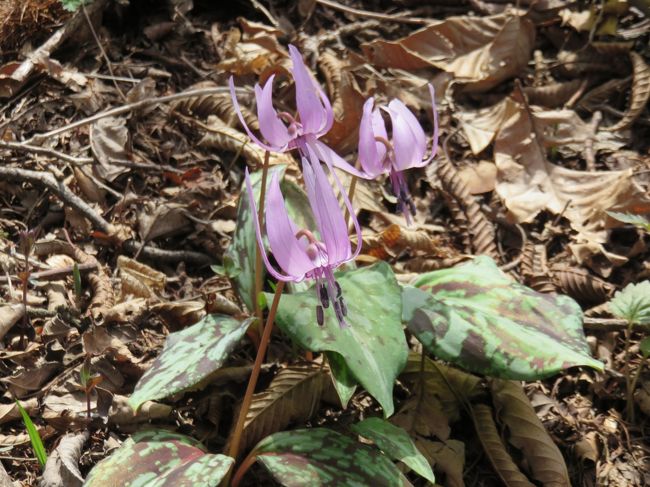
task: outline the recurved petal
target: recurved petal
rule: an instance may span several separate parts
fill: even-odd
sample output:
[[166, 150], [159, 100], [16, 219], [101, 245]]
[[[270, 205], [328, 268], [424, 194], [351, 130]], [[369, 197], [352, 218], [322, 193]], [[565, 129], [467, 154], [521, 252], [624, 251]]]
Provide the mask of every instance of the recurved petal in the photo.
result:
[[388, 104], [388, 112], [391, 118], [392, 126], [392, 141], [395, 154], [395, 165], [398, 170], [404, 170], [419, 165], [422, 161], [424, 157], [426, 149], [426, 138], [423, 130], [417, 119], [400, 100], [394, 99]]
[[260, 226], [257, 217], [258, 213], [248, 169], [246, 167], [245, 174], [245, 181], [249, 203], [251, 207], [251, 215], [253, 218], [256, 236], [261, 255], [265, 265], [270, 274], [279, 280], [286, 281], [300, 281], [304, 277], [304, 273], [298, 276], [289, 274], [285, 275], [275, 269], [270, 262], [266, 253]]
[[247, 134], [253, 141], [255, 143], [264, 149], [275, 152], [282, 152], [287, 146], [276, 146], [267, 144], [263, 142], [251, 131], [246, 123], [241, 111], [235, 92], [234, 81], [232, 75], [229, 80], [230, 93], [234, 108], [240, 122], [244, 128]]
[[321, 238], [326, 247], [328, 256], [328, 263], [335, 264], [349, 259], [351, 252], [346, 223], [342, 210], [318, 159], [312, 150], [308, 146], [309, 158], [302, 157], [303, 175], [310, 204], [316, 220]]
[[273, 105], [272, 90], [273, 81], [275, 74], [269, 77], [266, 83], [261, 89], [259, 85], [255, 85], [255, 92], [260, 130], [265, 139], [275, 146], [281, 147], [286, 145], [292, 137], [289, 134], [288, 129], [280, 119]]
[[386, 132], [381, 115], [377, 112], [378, 118], [375, 117], [374, 100], [370, 98], [364, 103], [362, 116], [359, 129], [359, 135], [358, 156], [361, 166], [366, 173], [374, 178], [383, 172], [383, 163], [386, 152], [386, 148], [384, 144], [377, 142], [376, 137], [382, 137], [386, 140]]
[[293, 65], [293, 75], [295, 84], [297, 109], [299, 113], [304, 133], [318, 133], [327, 123], [327, 113], [321, 102], [321, 91], [307, 69], [298, 50], [293, 45], [289, 45], [289, 50]]

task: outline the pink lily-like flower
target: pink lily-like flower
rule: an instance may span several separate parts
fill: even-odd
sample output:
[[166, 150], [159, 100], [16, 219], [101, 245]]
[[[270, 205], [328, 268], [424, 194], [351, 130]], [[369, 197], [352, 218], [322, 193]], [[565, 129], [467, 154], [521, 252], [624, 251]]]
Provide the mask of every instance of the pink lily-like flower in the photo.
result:
[[[332, 173], [347, 208], [352, 217], [357, 237], [357, 247], [352, 253], [345, 217], [333, 190], [321, 165], [313, 151], [308, 148], [309, 157], [302, 157], [303, 175], [308, 198], [317, 225], [318, 237], [311, 230], [298, 227], [288, 214], [280, 188], [278, 174], [274, 174], [269, 186], [265, 204], [266, 231], [271, 251], [281, 270], [276, 270], [266, 254], [260, 225], [257, 218], [253, 218], [258, 242], [264, 262], [270, 274], [279, 280], [299, 282], [305, 279], [313, 279], [316, 283], [315, 288], [320, 304], [316, 308], [318, 324], [322, 326], [324, 322], [324, 311], [332, 302], [336, 317], [341, 327], [347, 326], [345, 319], [347, 309], [340, 287], [335, 278], [333, 272], [338, 266], [355, 258], [361, 250], [361, 230], [348, 197], [336, 174]], [[249, 175], [246, 168], [246, 185], [253, 216], [258, 215]]]
[[329, 131], [333, 124], [334, 116], [331, 104], [323, 90], [313, 78], [306, 67], [298, 50], [292, 45], [288, 46], [293, 65], [292, 73], [295, 85], [297, 118], [287, 112], [278, 112], [273, 105], [272, 88], [275, 75], [270, 76], [263, 86], [255, 84], [255, 93], [260, 131], [264, 141], [254, 134], [246, 124], [236, 97], [233, 76], [229, 81], [231, 96], [235, 110], [241, 123], [249, 137], [258, 145], [267, 151], [282, 152], [294, 149], [298, 149], [302, 157], [309, 157], [309, 150], [329, 166], [335, 166], [345, 171], [360, 177], [366, 177], [363, 173], [352, 166], [329, 147], [318, 139]]
[[[394, 99], [386, 106], [374, 108], [374, 101], [371, 97], [364, 103], [362, 119], [360, 123], [358, 155], [359, 161], [364, 172], [369, 176], [373, 178], [386, 173], [390, 179], [394, 194], [398, 200], [398, 206], [410, 225], [410, 215], [415, 215], [415, 207], [406, 183], [403, 172], [408, 169], [415, 167], [423, 167], [430, 163], [437, 151], [438, 137], [438, 120], [433, 87], [428, 84], [433, 106], [434, 128], [431, 156], [425, 158], [427, 147], [426, 137], [422, 128], [417, 119], [409, 109], [399, 99]], [[389, 143], [385, 122], [380, 112], [380, 108], [388, 114], [391, 120], [392, 132], [392, 138]]]

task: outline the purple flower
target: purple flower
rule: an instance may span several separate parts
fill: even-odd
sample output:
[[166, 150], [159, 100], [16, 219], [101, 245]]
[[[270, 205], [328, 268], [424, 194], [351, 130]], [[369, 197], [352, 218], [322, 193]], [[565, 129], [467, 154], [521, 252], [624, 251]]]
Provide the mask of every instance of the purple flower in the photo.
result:
[[[312, 150], [307, 148], [310, 158], [302, 157], [303, 175], [308, 198], [317, 225], [318, 237], [309, 229], [298, 228], [289, 215], [281, 191], [277, 173], [273, 175], [268, 190], [265, 206], [266, 231], [271, 251], [281, 270], [276, 270], [270, 262], [264, 248], [260, 225], [257, 218], [253, 218], [258, 242], [264, 262], [270, 274], [279, 280], [300, 282], [306, 278], [316, 280], [315, 289], [320, 303], [317, 307], [317, 319], [320, 326], [324, 324], [324, 309], [329, 307], [331, 302], [340, 326], [346, 327], [345, 318], [347, 311], [340, 286], [335, 280], [333, 272], [338, 266], [353, 259], [359, 254], [361, 247], [361, 231], [350, 202], [339, 179], [332, 173], [346, 206], [352, 217], [357, 236], [357, 249], [352, 253], [345, 217], [332, 188], [321, 165]], [[246, 169], [246, 184], [253, 215], [258, 215], [249, 175]]]
[[292, 44], [288, 46], [293, 65], [292, 73], [295, 85], [297, 118], [287, 112], [277, 112], [273, 104], [272, 87], [275, 75], [270, 76], [264, 86], [255, 85], [255, 93], [260, 130], [264, 142], [251, 131], [244, 119], [236, 97], [233, 76], [229, 81], [231, 95], [236, 113], [247, 134], [258, 145], [267, 151], [283, 152], [297, 148], [303, 157], [309, 157], [310, 150], [322, 161], [331, 166], [335, 166], [349, 173], [364, 177], [363, 173], [353, 167], [319, 139], [331, 129], [334, 119], [331, 103], [322, 89], [313, 78], [306, 67], [299, 52]]
[[[388, 174], [390, 179], [394, 194], [398, 199], [398, 206], [410, 224], [410, 214], [415, 215], [415, 207], [406, 183], [403, 172], [409, 168], [426, 166], [432, 160], [436, 153], [438, 140], [438, 120], [433, 87], [428, 85], [432, 100], [434, 121], [434, 128], [432, 152], [429, 157], [425, 158], [427, 147], [426, 137], [421, 126], [414, 115], [400, 100], [394, 99], [386, 106], [374, 108], [374, 100], [370, 97], [365, 103], [363, 109], [363, 115], [360, 123], [358, 157], [364, 172], [373, 179], [381, 174]], [[381, 114], [380, 109], [388, 113], [391, 121], [392, 133], [392, 138], [389, 142], [384, 120]]]

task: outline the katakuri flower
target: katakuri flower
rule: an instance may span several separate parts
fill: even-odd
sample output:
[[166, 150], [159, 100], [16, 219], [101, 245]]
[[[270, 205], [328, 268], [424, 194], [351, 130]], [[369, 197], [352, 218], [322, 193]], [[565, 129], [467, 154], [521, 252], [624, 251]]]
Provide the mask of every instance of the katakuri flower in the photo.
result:
[[[399, 99], [394, 99], [386, 106], [374, 108], [374, 101], [371, 97], [365, 102], [359, 132], [358, 158], [364, 172], [373, 179], [384, 173], [389, 176], [394, 194], [398, 200], [398, 206], [410, 225], [410, 215], [415, 215], [415, 208], [403, 172], [414, 167], [423, 167], [430, 163], [437, 151], [438, 139], [438, 120], [433, 87], [428, 85], [432, 101], [433, 109], [434, 129], [431, 155], [426, 159], [427, 143], [425, 133], [414, 114]], [[392, 137], [389, 142], [385, 123], [380, 110], [387, 112], [391, 121]]]
[[254, 134], [247, 125], [236, 97], [233, 76], [229, 81], [231, 96], [235, 110], [241, 123], [249, 137], [258, 145], [267, 151], [282, 152], [294, 149], [298, 149], [302, 157], [309, 157], [309, 149], [322, 161], [331, 167], [332, 165], [357, 176], [364, 177], [362, 173], [351, 165], [324, 143], [318, 139], [329, 131], [333, 124], [334, 116], [331, 104], [325, 93], [308, 71], [298, 50], [293, 45], [289, 45], [290, 56], [293, 64], [292, 74], [295, 86], [297, 117], [285, 111], [278, 113], [273, 104], [272, 87], [275, 75], [271, 75], [263, 86], [255, 84], [255, 93], [260, 131], [264, 141]]
[[[352, 218], [357, 236], [357, 245], [354, 253], [351, 248], [345, 217], [334, 192], [321, 165], [312, 150], [307, 148], [309, 157], [302, 157], [303, 175], [308, 198], [317, 227], [318, 237], [313, 230], [298, 227], [289, 215], [281, 191], [277, 172], [272, 177], [266, 198], [265, 209], [266, 232], [271, 251], [281, 270], [275, 269], [266, 254], [260, 224], [257, 218], [253, 218], [258, 242], [263, 260], [270, 274], [279, 280], [299, 282], [305, 279], [314, 279], [315, 289], [320, 303], [316, 308], [318, 324], [322, 326], [324, 322], [324, 310], [332, 304], [337, 319], [341, 327], [347, 326], [345, 319], [347, 309], [340, 286], [334, 276], [333, 271], [340, 265], [356, 258], [361, 249], [361, 230], [348, 197], [338, 177], [332, 172], [337, 187]], [[246, 185], [253, 216], [258, 214], [249, 175], [246, 168]]]

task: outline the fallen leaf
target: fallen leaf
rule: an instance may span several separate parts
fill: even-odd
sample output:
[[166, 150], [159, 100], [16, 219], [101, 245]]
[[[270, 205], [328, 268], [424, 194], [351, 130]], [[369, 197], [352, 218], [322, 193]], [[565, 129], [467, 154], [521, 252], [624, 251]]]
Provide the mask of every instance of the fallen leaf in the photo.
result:
[[92, 151], [98, 163], [94, 168], [94, 172], [100, 179], [110, 182], [117, 178], [119, 175], [129, 171], [127, 167], [113, 164], [111, 160], [123, 160], [128, 159], [126, 151], [129, 136], [125, 118], [111, 117], [104, 117], [91, 125], [90, 134], [90, 142]]
[[83, 483], [84, 479], [79, 469], [79, 460], [81, 456], [83, 447], [89, 437], [89, 433], [87, 430], [80, 433], [73, 433], [63, 436], [59, 444], [49, 456], [43, 472], [44, 473], [38, 487], [80, 487]]

